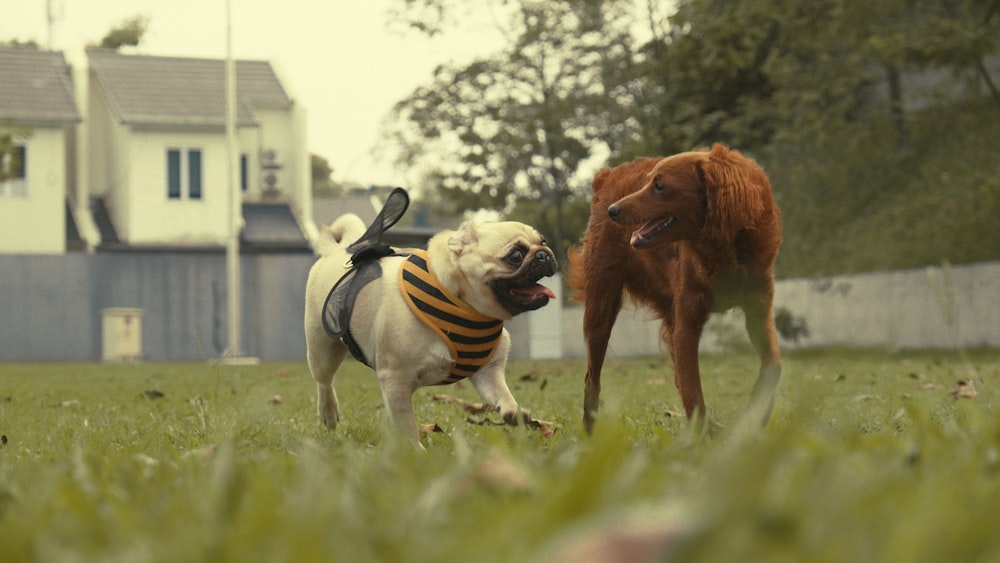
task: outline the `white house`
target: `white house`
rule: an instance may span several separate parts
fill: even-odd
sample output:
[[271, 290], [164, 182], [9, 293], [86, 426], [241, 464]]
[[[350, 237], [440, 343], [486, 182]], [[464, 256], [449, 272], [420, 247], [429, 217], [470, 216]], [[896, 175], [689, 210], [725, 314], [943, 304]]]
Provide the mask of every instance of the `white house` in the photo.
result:
[[[101, 238], [98, 248], [219, 247], [227, 243], [229, 198], [225, 125], [225, 64], [223, 60], [119, 54], [114, 51], [92, 49], [87, 52], [86, 88], [79, 88], [85, 113], [77, 159], [80, 171], [78, 193], [85, 195]], [[305, 143], [304, 108], [290, 96], [268, 61], [236, 61], [237, 131], [239, 154], [239, 186], [242, 192], [245, 227], [242, 235], [245, 246], [260, 244], [271, 249], [307, 249], [316, 229], [312, 224], [308, 150]]]
[[[225, 65], [224, 60], [128, 55], [106, 50], [89, 50], [71, 69], [62, 53], [28, 48], [0, 47], [0, 135], [10, 136], [14, 147], [0, 156], [0, 254], [59, 254], [72, 250], [223, 248], [229, 235], [228, 151], [225, 130]], [[243, 204], [241, 242], [247, 251], [308, 251], [317, 234], [313, 221], [304, 108], [291, 95], [269, 62], [236, 60], [236, 84], [239, 187]]]
[[72, 143], [74, 130], [81, 118], [74, 99], [71, 71], [62, 53], [29, 49], [0, 47], [0, 134], [9, 135], [13, 145], [12, 150], [0, 155], [0, 166], [5, 171], [0, 182], [0, 253], [15, 254], [61, 254], [80, 240], [67, 201], [69, 187], [74, 178], [72, 162]]

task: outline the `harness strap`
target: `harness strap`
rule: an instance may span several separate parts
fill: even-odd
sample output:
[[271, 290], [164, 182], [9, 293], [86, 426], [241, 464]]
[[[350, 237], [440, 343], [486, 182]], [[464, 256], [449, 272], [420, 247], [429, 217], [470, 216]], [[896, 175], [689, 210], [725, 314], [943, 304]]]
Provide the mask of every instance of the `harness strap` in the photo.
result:
[[378, 260], [366, 260], [357, 262], [353, 267], [340, 278], [331, 290], [326, 300], [322, 317], [324, 329], [331, 338], [342, 340], [354, 358], [373, 369], [375, 364], [366, 358], [360, 346], [350, 332], [350, 321], [357, 295], [368, 284], [381, 277], [382, 271]]

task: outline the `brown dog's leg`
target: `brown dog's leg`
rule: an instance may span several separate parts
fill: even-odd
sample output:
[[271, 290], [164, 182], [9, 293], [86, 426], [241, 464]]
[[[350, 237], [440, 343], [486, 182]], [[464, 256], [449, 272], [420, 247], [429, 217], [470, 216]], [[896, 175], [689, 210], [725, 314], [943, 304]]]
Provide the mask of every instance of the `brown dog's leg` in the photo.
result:
[[583, 327], [588, 357], [588, 366], [585, 382], [585, 390], [583, 420], [585, 429], [588, 434], [592, 432], [599, 403], [601, 388], [601, 370], [604, 363], [611, 332], [622, 304], [622, 283], [606, 282], [608, 284], [588, 283], [589, 288], [601, 288], [603, 293], [596, 295], [593, 290], [586, 295]]
[[703, 328], [709, 314], [702, 299], [682, 298], [681, 302], [675, 305], [675, 314], [670, 343], [670, 348], [673, 359], [675, 383], [687, 416], [689, 420], [704, 419], [706, 411], [700, 377], [699, 356], [699, 345]]
[[769, 290], [763, 292], [757, 299], [753, 300], [744, 307], [747, 333], [761, 361], [760, 372], [754, 388], [750, 407], [754, 416], [759, 417], [762, 425], [767, 423], [773, 408], [775, 395], [781, 374], [780, 354], [777, 342], [777, 333], [771, 306], [773, 291], [773, 283]]

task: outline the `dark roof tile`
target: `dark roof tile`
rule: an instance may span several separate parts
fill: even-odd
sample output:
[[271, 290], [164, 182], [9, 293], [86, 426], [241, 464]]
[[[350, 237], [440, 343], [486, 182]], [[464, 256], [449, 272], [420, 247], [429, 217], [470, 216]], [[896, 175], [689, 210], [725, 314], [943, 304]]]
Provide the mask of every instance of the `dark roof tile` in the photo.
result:
[[[124, 55], [110, 50], [92, 49], [87, 52], [91, 71], [103, 88], [107, 101], [115, 119], [124, 124], [153, 126], [180, 125], [223, 126], [225, 122], [226, 85], [224, 60], [136, 55]], [[240, 126], [255, 125], [256, 121], [252, 112], [256, 109], [288, 109], [292, 103], [269, 63], [262, 61], [238, 60], [236, 64], [237, 97], [238, 101], [237, 121]]]
[[77, 122], [81, 120], [75, 101], [70, 68], [61, 52], [46, 51], [27, 48], [14, 48], [0, 47], [0, 122], [11, 119], [15, 122], [44, 123], [68, 123]]

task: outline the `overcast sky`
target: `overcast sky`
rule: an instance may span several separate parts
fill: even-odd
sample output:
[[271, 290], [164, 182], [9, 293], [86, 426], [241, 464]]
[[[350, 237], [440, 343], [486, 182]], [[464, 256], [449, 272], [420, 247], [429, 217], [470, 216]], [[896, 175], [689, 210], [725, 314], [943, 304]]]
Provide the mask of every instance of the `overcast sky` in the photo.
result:
[[[263, 59], [275, 63], [293, 97], [305, 106], [309, 119], [308, 139], [310, 151], [329, 159], [336, 179], [364, 183], [404, 185], [406, 176], [386, 163], [376, 162], [372, 151], [380, 124], [395, 102], [407, 96], [415, 87], [430, 81], [434, 67], [447, 61], [463, 61], [495, 51], [502, 44], [487, 15], [466, 22], [463, 29], [433, 40], [412, 32], [390, 31], [387, 25], [389, 6], [402, 4], [402, 0], [232, 0], [233, 51], [236, 58]], [[55, 19], [51, 41], [54, 49], [65, 51], [72, 61], [87, 43], [98, 42], [106, 32], [137, 13], [149, 17], [149, 28], [139, 49], [123, 51], [154, 55], [174, 55], [219, 58], [225, 57], [225, 0], [0, 0], [0, 40], [34, 40], [44, 47], [49, 43], [46, 4], [53, 3]]]

